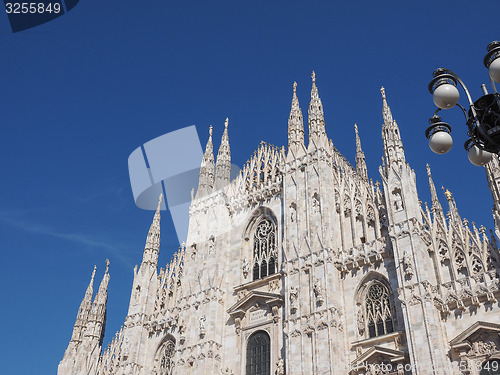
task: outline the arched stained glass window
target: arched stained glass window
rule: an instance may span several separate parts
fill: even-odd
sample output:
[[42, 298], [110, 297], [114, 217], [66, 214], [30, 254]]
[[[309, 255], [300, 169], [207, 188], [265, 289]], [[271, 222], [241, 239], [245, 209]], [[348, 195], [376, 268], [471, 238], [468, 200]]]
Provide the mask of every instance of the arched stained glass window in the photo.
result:
[[276, 271], [276, 260], [277, 256], [276, 241], [276, 232], [274, 224], [269, 219], [262, 219], [257, 227], [254, 235], [253, 254], [253, 279], [256, 280], [275, 273]]
[[270, 375], [270, 337], [266, 332], [258, 331], [250, 337], [247, 344], [246, 359], [246, 375]]
[[158, 375], [172, 375], [174, 366], [173, 358], [175, 353], [175, 343], [171, 340], [167, 340], [163, 345], [160, 352], [159, 364], [159, 368]]
[[389, 299], [389, 294], [387, 289], [382, 283], [375, 283], [370, 286], [366, 295], [366, 318], [368, 326], [369, 337], [374, 337], [384, 335], [393, 332], [393, 325], [392, 316]]

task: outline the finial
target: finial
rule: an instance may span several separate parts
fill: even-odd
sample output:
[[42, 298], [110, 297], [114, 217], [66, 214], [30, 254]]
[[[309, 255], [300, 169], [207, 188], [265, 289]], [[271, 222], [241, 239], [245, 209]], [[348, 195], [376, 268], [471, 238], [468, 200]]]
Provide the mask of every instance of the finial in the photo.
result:
[[110, 263], [109, 259], [106, 259], [106, 267], [105, 274], [108, 274], [109, 271], [109, 267]]
[[212, 137], [213, 128], [211, 124], [209, 127], [209, 136]]
[[382, 98], [385, 99], [386, 99], [385, 88], [382, 86], [380, 90], [381, 94], [382, 94]]
[[93, 270], [91, 277], [91, 284], [93, 283], [95, 276], [96, 270], [97, 268], [95, 264]]
[[314, 84], [316, 80], [316, 76], [314, 70], [311, 75], [312, 79], [312, 81]]
[[356, 134], [358, 133], [358, 130], [357, 123], [355, 123], [354, 126]]
[[447, 199], [447, 200], [451, 200], [452, 196], [452, 193], [447, 189], [445, 189], [442, 185], [441, 189], [442, 188]]
[[160, 211], [161, 209], [161, 205], [163, 197], [163, 195], [164, 194], [160, 193], [159, 198], [157, 209], [157, 211]]
[[297, 83], [298, 82], [294, 81], [293, 86], [293, 93], [296, 94]]
[[228, 117], [226, 117], [225, 124], [225, 129], [227, 129], [228, 125], [228, 121], [229, 121]]

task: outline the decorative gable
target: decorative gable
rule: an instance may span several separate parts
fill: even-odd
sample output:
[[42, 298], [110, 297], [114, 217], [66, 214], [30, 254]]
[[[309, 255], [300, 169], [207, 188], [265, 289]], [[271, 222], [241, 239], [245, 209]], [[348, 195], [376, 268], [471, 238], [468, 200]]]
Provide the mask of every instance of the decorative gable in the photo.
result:
[[237, 334], [240, 334], [242, 320], [246, 318], [246, 326], [252, 326], [261, 322], [269, 320], [269, 314], [272, 314], [272, 318], [275, 323], [279, 320], [279, 307], [283, 306], [284, 302], [283, 296], [273, 293], [258, 291], [251, 291], [226, 311], [234, 320]]
[[398, 369], [404, 369], [405, 363], [407, 360], [406, 354], [402, 351], [378, 346], [374, 346], [356, 358], [350, 365], [350, 375], [365, 374], [379, 374], [377, 373], [388, 374], [397, 373]]

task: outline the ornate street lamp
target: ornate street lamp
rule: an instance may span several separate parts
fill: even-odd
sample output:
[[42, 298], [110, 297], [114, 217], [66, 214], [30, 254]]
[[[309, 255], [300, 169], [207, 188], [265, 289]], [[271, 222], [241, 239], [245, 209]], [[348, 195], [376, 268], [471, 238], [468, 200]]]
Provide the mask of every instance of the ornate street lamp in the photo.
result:
[[[453, 72], [444, 68], [438, 68], [433, 73], [433, 77], [428, 86], [429, 91], [433, 96], [433, 101], [438, 108], [430, 119], [430, 125], [425, 134], [429, 141], [429, 146], [434, 153], [443, 154], [451, 149], [453, 142], [451, 135], [451, 126], [442, 121], [441, 117], [437, 115], [439, 111], [457, 106], [463, 111], [468, 129], [469, 139], [465, 142], [464, 147], [468, 151], [470, 163], [479, 166], [484, 165], [491, 160], [492, 153], [500, 153], [500, 95], [496, 90], [495, 82], [500, 83], [500, 41], [494, 41], [487, 46], [488, 51], [483, 61], [489, 72], [491, 85], [494, 93], [489, 94], [484, 83], [481, 87], [484, 95], [474, 102], [471, 97], [469, 92], [463, 81]], [[459, 104], [459, 91], [457, 87], [457, 82], [462, 87], [466, 94], [469, 104], [468, 110]]]

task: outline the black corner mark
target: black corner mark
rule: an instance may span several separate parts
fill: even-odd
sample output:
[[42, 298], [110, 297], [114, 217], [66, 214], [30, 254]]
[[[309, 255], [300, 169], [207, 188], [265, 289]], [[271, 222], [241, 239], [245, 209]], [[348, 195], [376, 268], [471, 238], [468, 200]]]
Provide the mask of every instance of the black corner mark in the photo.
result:
[[79, 0], [4, 0], [5, 8], [12, 30], [14, 33], [38, 26], [44, 23], [48, 22], [65, 14], [65, 10], [68, 11], [72, 9], [78, 4]]

